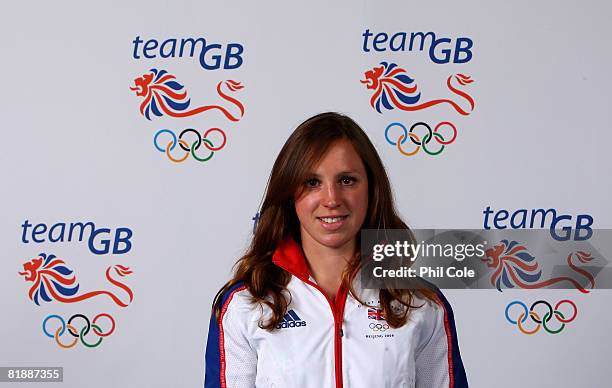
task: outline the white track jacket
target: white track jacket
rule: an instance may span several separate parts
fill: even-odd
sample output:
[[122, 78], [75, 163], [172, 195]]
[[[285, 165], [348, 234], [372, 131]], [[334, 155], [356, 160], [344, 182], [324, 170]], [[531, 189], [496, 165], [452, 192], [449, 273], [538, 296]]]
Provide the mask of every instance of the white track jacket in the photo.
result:
[[[251, 303], [249, 291], [242, 284], [237, 284], [222, 297], [222, 309], [219, 321], [212, 315], [207, 342], [205, 388], [221, 387], [236, 388], [259, 387], [264, 388], [402, 388], [406, 387], [451, 388], [468, 387], [467, 380], [459, 351], [452, 310], [443, 295], [439, 293], [440, 304], [420, 299], [412, 302], [423, 307], [411, 310], [408, 323], [397, 329], [389, 328], [379, 308], [364, 306], [342, 289], [332, 301], [309, 275], [309, 271], [299, 245], [289, 238], [281, 244], [273, 255], [273, 262], [293, 275], [287, 287], [291, 297], [287, 312], [277, 330], [269, 332], [257, 326], [266, 310]], [[356, 290], [364, 302], [374, 306], [378, 306], [378, 290]]]

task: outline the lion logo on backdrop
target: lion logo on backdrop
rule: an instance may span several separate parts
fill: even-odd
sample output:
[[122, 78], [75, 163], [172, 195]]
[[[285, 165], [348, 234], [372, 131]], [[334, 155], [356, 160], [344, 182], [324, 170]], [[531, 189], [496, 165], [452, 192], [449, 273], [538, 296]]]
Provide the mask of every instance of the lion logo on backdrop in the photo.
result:
[[370, 99], [370, 104], [378, 113], [382, 113], [381, 108], [392, 110], [396, 108], [405, 111], [416, 111], [442, 104], [448, 104], [460, 114], [466, 116], [472, 112], [475, 106], [474, 99], [468, 94], [459, 88], [472, 83], [471, 77], [463, 74], [455, 74], [448, 77], [446, 85], [459, 101], [466, 103], [467, 107], [462, 107], [459, 103], [451, 99], [436, 99], [425, 101], [421, 101], [421, 93], [417, 91], [417, 85], [414, 79], [407, 75], [406, 70], [393, 63], [382, 62], [379, 66], [365, 72], [365, 79], [359, 81], [367, 86], [365, 87], [374, 91]]
[[[464, 89], [475, 81], [470, 76], [461, 73], [449, 75], [445, 83], [451, 97], [428, 99], [424, 98], [418, 87], [415, 79], [410, 76], [406, 70], [395, 63], [381, 62], [380, 65], [366, 71], [360, 82], [365, 85], [367, 90], [372, 91], [370, 102], [371, 107], [380, 114], [397, 109], [406, 112], [416, 112], [436, 106], [448, 106], [461, 116], [469, 116], [475, 108], [474, 98]], [[396, 148], [401, 155], [410, 156], [416, 155], [422, 149], [428, 155], [438, 155], [443, 152], [446, 146], [454, 142], [457, 136], [457, 125], [449, 120], [443, 120], [433, 125], [419, 120], [407, 125], [401, 122], [392, 122], [385, 128], [385, 138], [388, 143]], [[399, 128], [400, 133], [394, 141], [390, 134], [394, 128]], [[410, 145], [405, 144], [408, 140]]]
[[[525, 246], [515, 241], [503, 240], [491, 248], [485, 250], [486, 257], [482, 259], [486, 266], [492, 270], [490, 282], [497, 290], [502, 291], [502, 285], [507, 288], [539, 289], [564, 282], [568, 283], [584, 294], [589, 292], [578, 280], [567, 276], [555, 277], [542, 281], [542, 272], [536, 259]], [[590, 283], [591, 290], [595, 287], [595, 280], [593, 275], [584, 269], [578, 267], [576, 261], [582, 264], [586, 264], [593, 260], [591, 253], [579, 251], [567, 255], [567, 263], [574, 273]]]
[[227, 103], [232, 106], [237, 110], [234, 114], [224, 107], [220, 105], [203, 105], [196, 108], [190, 108], [191, 100], [187, 97], [187, 93], [184, 86], [176, 80], [175, 76], [170, 74], [165, 70], [158, 70], [154, 68], [147, 73], [134, 80], [134, 86], [129, 89], [135, 91], [137, 96], [144, 98], [140, 105], [140, 113], [151, 121], [151, 114], [158, 117], [165, 115], [176, 118], [193, 116], [207, 111], [214, 110], [219, 111], [229, 120], [235, 122], [239, 121], [244, 114], [244, 106], [240, 101], [230, 96], [222, 90], [222, 84], [232, 93], [244, 88], [241, 83], [232, 80], [222, 81], [217, 84], [217, 94]]
[[105, 290], [92, 291], [78, 294], [79, 286], [73, 271], [68, 267], [64, 261], [51, 254], [40, 253], [38, 257], [34, 258], [23, 264], [23, 271], [18, 273], [27, 281], [33, 283], [28, 293], [29, 298], [37, 305], [42, 301], [47, 302], [56, 301], [64, 303], [75, 303], [98, 296], [107, 296], [116, 304], [121, 307], [126, 307], [133, 301], [133, 292], [128, 286], [112, 277], [115, 276], [124, 277], [133, 273], [130, 269], [121, 265], [109, 266], [105, 273], [107, 281], [112, 285], [122, 290], [127, 296], [123, 301], [116, 293]]
[[[510, 289], [518, 288], [523, 289], [541, 289], [560, 284], [569, 285], [584, 294], [588, 294], [589, 290], [584, 285], [588, 283], [591, 289], [595, 288], [595, 278], [593, 274], [580, 266], [591, 263], [594, 258], [591, 253], [583, 251], [570, 252], [566, 259], [567, 264], [571, 271], [571, 276], [559, 276], [542, 279], [542, 270], [535, 256], [531, 254], [525, 245], [513, 240], [504, 239], [492, 247], [485, 250], [485, 257], [481, 260], [491, 270], [490, 281], [491, 285], [501, 292], [503, 287]], [[562, 332], [568, 323], [573, 322], [578, 313], [578, 308], [575, 302], [569, 299], [563, 299], [553, 305], [546, 300], [539, 300], [532, 303], [530, 307], [521, 300], [515, 300], [507, 304], [504, 315], [509, 323], [517, 327], [520, 333], [528, 335], [536, 334], [542, 327], [548, 334], [557, 334]]]
[[[61, 259], [52, 254], [41, 253], [23, 264], [23, 271], [18, 272], [26, 282], [32, 283], [28, 292], [29, 299], [39, 306], [44, 302], [75, 303], [97, 297], [107, 297], [119, 307], [127, 307], [133, 300], [133, 290], [119, 279], [133, 274], [130, 268], [117, 264], [106, 268], [105, 277], [109, 284], [109, 290], [98, 290], [79, 293], [80, 287], [73, 270]], [[91, 348], [99, 346], [103, 339], [111, 335], [115, 330], [116, 322], [112, 315], [107, 313], [97, 314], [91, 321], [86, 315], [78, 313], [72, 315], [66, 322], [62, 316], [55, 314], [49, 314], [43, 321], [42, 329], [45, 336], [54, 339], [59, 348], [66, 349], [75, 347], [79, 341], [86, 347]], [[68, 336], [75, 337], [67, 341], [61, 338]], [[57, 328], [51, 330], [54, 322]], [[89, 339], [93, 336], [97, 337], [97, 340]], [[108, 326], [105, 331], [102, 326]]]
[[[244, 87], [241, 82], [230, 80], [217, 82], [216, 91], [221, 103], [201, 105], [193, 108], [184, 85], [177, 80], [175, 76], [166, 71], [153, 68], [146, 73], [135, 79], [133, 84], [130, 88], [137, 96], [142, 98], [139, 108], [140, 113], [150, 122], [152, 118], [165, 116], [177, 119], [199, 115], [208, 112], [220, 112], [228, 121], [237, 122], [241, 120], [245, 112], [244, 104], [232, 94], [241, 91]], [[222, 128], [212, 127], [206, 129], [188, 128], [178, 131], [178, 135], [172, 130], [167, 128], [159, 129], [153, 137], [154, 146], [157, 151], [164, 153], [169, 160], [175, 163], [185, 162], [189, 157], [199, 162], [205, 162], [211, 159], [214, 154], [225, 147], [227, 140], [226, 132]]]

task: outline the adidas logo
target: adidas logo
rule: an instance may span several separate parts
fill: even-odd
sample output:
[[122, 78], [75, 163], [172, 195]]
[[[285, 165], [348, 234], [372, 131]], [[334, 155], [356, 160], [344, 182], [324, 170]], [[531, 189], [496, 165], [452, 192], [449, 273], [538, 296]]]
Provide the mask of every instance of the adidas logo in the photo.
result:
[[281, 322], [281, 323], [276, 326], [277, 329], [288, 328], [299, 327], [306, 326], [306, 322], [300, 319], [299, 317], [293, 309], [291, 309], [286, 313]]

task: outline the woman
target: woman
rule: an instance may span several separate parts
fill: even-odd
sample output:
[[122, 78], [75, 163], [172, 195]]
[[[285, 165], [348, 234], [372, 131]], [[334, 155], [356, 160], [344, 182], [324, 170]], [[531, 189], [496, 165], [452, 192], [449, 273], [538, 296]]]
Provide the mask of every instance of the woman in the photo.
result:
[[252, 243], [247, 253], [237, 262], [234, 277], [219, 292], [215, 298], [206, 352], [206, 387], [330, 387], [466, 387], [467, 382], [457, 344], [452, 312], [448, 303], [437, 290], [359, 289], [359, 229], [409, 229], [396, 213], [387, 174], [375, 149], [361, 128], [351, 118], [335, 113], [323, 113], [306, 120], [289, 137], [274, 164]]

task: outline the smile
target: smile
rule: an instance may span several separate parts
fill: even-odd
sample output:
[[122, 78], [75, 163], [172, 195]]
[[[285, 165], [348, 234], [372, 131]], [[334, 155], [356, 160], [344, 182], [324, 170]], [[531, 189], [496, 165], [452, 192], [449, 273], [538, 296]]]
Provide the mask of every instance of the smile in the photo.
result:
[[316, 217], [320, 220], [328, 224], [334, 224], [342, 221], [346, 219], [349, 216], [339, 216], [335, 217]]

